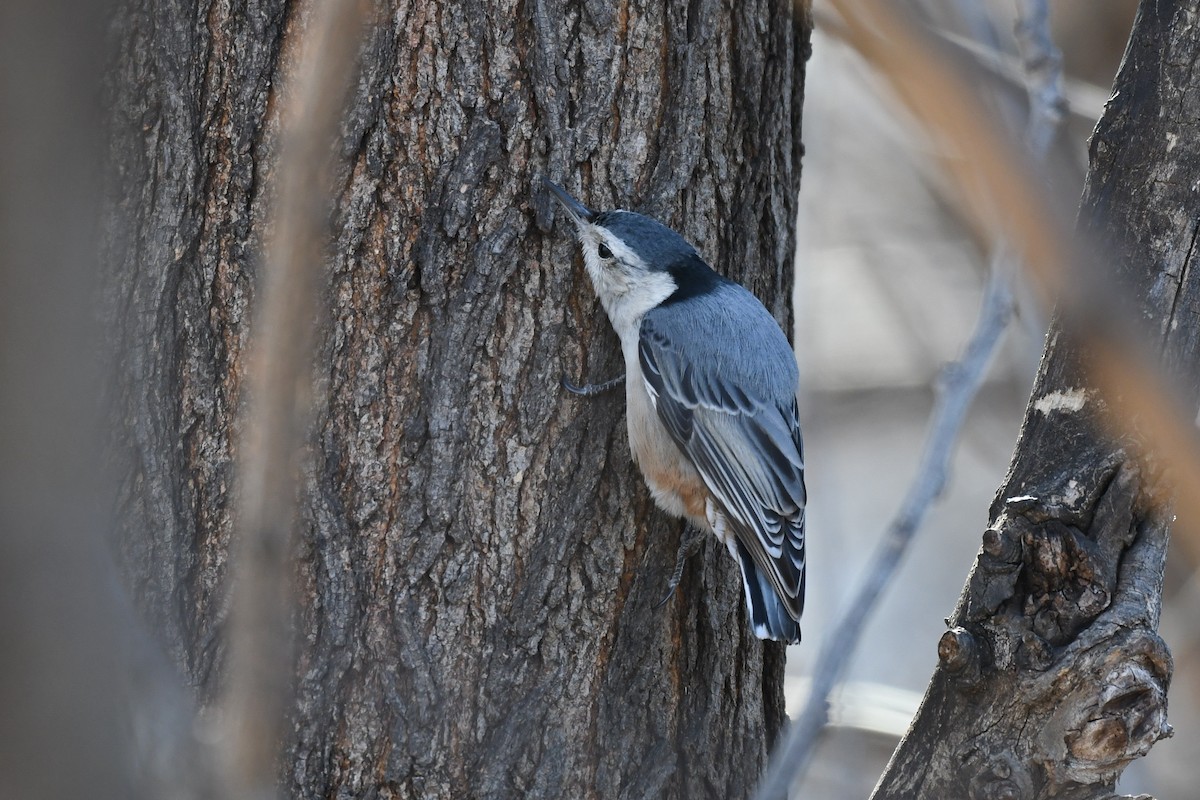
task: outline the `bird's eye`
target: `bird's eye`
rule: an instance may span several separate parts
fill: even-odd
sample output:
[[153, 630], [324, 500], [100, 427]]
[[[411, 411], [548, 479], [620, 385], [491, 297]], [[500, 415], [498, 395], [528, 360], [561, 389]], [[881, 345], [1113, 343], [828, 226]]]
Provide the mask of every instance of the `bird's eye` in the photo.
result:
[[598, 245], [597, 251], [600, 258], [606, 260], [610, 259], [614, 256], [611, 251], [605, 244], [602, 243]]

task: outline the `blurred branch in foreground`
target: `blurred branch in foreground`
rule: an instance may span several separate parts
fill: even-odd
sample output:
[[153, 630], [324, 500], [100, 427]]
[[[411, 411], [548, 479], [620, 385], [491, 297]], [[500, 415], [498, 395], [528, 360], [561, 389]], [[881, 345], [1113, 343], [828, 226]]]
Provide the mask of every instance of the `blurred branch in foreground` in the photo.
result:
[[6, 178], [0, 185], [0, 239], [6, 259], [0, 278], [0, 360], [4, 369], [0, 389], [0, 526], [2, 530], [0, 625], [6, 656], [0, 663], [5, 712], [0, 719], [0, 794], [13, 797], [190, 798], [221, 796], [245, 797], [274, 795], [278, 777], [277, 756], [293, 662], [286, 635], [293, 610], [287, 589], [293, 569], [288, 542], [296, 495], [296, 462], [307, 423], [316, 299], [328, 230], [330, 190], [324, 183], [365, 6], [349, 0], [319, 7], [309, 24], [286, 125], [286, 155], [281, 163], [276, 242], [267, 259], [260, 351], [251, 372], [256, 399], [250, 432], [242, 522], [251, 532], [238, 550], [228, 695], [225, 699], [224, 774], [217, 773], [206, 743], [198, 736], [194, 702], [132, 608], [105, 541], [107, 493], [97, 431], [96, 386], [106, 381], [92, 310], [99, 211], [100, 109], [94, 105], [104, 58], [99, 30], [111, 9], [68, 2], [8, 4], [0, 15], [3, 117], [23, 123], [0, 129], [0, 153]]
[[250, 402], [244, 426], [247, 442], [240, 470], [241, 485], [237, 540], [234, 549], [228, 688], [222, 702], [222, 746], [231, 796], [270, 797], [277, 793], [278, 763], [294, 664], [291, 642], [291, 620], [294, 613], [292, 542], [300, 493], [301, 455], [310, 433], [315, 340], [313, 319], [325, 318], [318, 308], [330, 231], [333, 147], [362, 31], [365, 5], [357, 0], [338, 0], [317, 6], [299, 42], [293, 89], [285, 109], [273, 234], [263, 258], [260, 303], [248, 374]]
[[[1109, 222], [1085, 216], [1085, 230], [1094, 240], [1074, 236], [1059, 203], [1049, 197], [1045, 186], [987, 113], [959, 71], [942, 62], [937, 44], [905, 18], [899, 7], [870, 0], [830, 0], [841, 11], [845, 38], [892, 83], [904, 104], [926, 128], [958, 149], [958, 155], [944, 161], [961, 190], [967, 219], [986, 240], [990, 231], [1004, 233], [1017, 251], [1046, 304], [1055, 305], [1071, 333], [1097, 345], [1095, 352], [1108, 366], [1093, 375], [1107, 399], [1156, 419], [1155, 431], [1131, 431], [1132, 417], [1112, 420], [1119, 433], [1147, 434], [1146, 443], [1170, 469], [1178, 486], [1200, 486], [1200, 450], [1196, 446], [1191, 414], [1181, 411], [1159, 419], [1154, 413], [1163, 407], [1180, 407], [1177, 393], [1158, 375], [1146, 381], [1125, 379], [1110, 384], [1104, 376], [1141, 374], [1147, 355], [1162, 349], [1147, 341], [1151, 334], [1136, 318], [1147, 309], [1129, 302], [1129, 287], [1150, 295], [1151, 286], [1117, 287], [1117, 279], [1153, 282], [1153, 276], [1138, 275], [1116, 264]], [[1200, 519], [1200, 491], [1174, 493], [1185, 527]], [[1104, 131], [1106, 121], [1127, 121], [1133, 113], [1120, 102], [1129, 98], [1117, 94], [1097, 131]], [[1168, 260], [1166, 282], [1178, 286], [1181, 262], [1189, 253], [1190, 239]], [[1179, 230], [1189, 229], [1186, 201], [1160, 212]], [[1169, 19], [1184, 6], [1173, 2], [1154, 14], [1156, 20]], [[1180, 95], [1193, 90], [1182, 75], [1175, 86]], [[1124, 251], [1124, 264], [1141, 264]], [[1126, 144], [1098, 138], [1104, 147]], [[1176, 151], [1172, 157], [1186, 163], [1186, 154]], [[1174, 151], [1175, 138], [1163, 140]]]

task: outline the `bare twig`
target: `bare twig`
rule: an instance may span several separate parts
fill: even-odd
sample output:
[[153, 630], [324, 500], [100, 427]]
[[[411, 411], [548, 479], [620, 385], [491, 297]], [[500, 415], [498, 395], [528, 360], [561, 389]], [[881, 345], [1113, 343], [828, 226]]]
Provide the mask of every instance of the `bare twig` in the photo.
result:
[[996, 269], [991, 273], [977, 324], [962, 358], [942, 371], [937, 404], [933, 412], [920, 466], [897, 516], [893, 520], [876, 549], [848, 609], [831, 629], [833, 633], [819, 656], [806, 705], [791, 727], [785, 748], [776, 754], [756, 796], [761, 800], [785, 798], [789, 787], [802, 775], [827, 718], [827, 699], [840, 679], [870, 615], [929, 510], [944, 489], [950, 459], [965, 417], [984, 377], [1011, 314], [1011, 297], [1002, 270]]
[[329, 184], [334, 140], [362, 29], [364, 5], [356, 0], [333, 0], [316, 5], [300, 43], [293, 90], [284, 117], [274, 233], [264, 256], [262, 289], [248, 377], [250, 404], [244, 428], [247, 440], [240, 471], [242, 483], [233, 576], [227, 689], [222, 699], [221, 742], [232, 797], [269, 797], [275, 794], [277, 763], [292, 669], [290, 626], [292, 607], [291, 531], [295, 523], [301, 456], [310, 420], [314, 348], [313, 322], [316, 317], [332, 193]]
[[[762, 800], [785, 798], [789, 789], [805, 771], [828, 717], [828, 698], [841, 677], [882, 592], [892, 580], [903, 555], [918, 531], [928, 510], [943, 492], [950, 460], [963, 423], [1011, 315], [1013, 299], [1006, 283], [1013, 273], [1005, 247], [998, 247], [993, 255], [989, 279], [977, 323], [961, 360], [944, 369], [920, 465], [902, 505], [877, 547], [847, 610], [830, 629], [834, 631], [818, 658], [806, 706], [793, 723], [784, 747], [774, 756], [756, 797]], [[1029, 47], [1024, 60], [1030, 69], [1030, 113], [1025, 135], [1031, 153], [1039, 160], [1045, 156], [1061, 117], [1062, 102], [1059, 87], [1061, 59], [1044, 27], [1049, 23], [1044, 0], [1030, 0], [1027, 16], [1022, 19], [1021, 30]], [[1041, 57], [1030, 55], [1039, 48]]]
[[1065, 104], [1062, 88], [1062, 56], [1051, 37], [1048, 0], [1019, 0], [1020, 15], [1016, 30], [1016, 36], [1024, 64], [1029, 96], [1029, 118], [1026, 130], [1027, 145], [1034, 158], [1040, 160], [1044, 158], [1064, 116]]
[[[1029, 68], [1024, 59], [1019, 59], [1009, 54], [995, 51], [986, 45], [954, 33], [939, 29], [934, 32], [942, 41], [972, 58], [973, 62], [1006, 84], [1019, 88], [1029, 86]], [[1073, 79], [1064, 75], [1059, 80], [1064, 101], [1062, 113], [1071, 115], [1089, 123], [1094, 123], [1101, 113], [1109, 94], [1107, 90], [1095, 84], [1079, 79]]]

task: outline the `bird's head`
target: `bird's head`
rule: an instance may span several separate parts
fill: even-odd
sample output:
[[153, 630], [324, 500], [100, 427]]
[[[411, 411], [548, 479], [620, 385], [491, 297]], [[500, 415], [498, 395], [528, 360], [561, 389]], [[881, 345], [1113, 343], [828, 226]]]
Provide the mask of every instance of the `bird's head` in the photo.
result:
[[545, 180], [545, 184], [575, 223], [587, 271], [598, 295], [618, 333], [624, 335], [623, 326], [638, 325], [645, 313], [659, 305], [712, 291], [721, 280], [702, 260], [694, 247], [675, 231], [645, 215], [623, 210], [597, 212], [588, 208], [551, 181]]

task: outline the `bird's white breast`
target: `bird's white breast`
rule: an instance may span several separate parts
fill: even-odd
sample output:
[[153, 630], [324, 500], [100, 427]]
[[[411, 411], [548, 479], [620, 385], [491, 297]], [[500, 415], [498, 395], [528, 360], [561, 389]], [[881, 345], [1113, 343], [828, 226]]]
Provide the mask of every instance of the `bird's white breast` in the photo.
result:
[[626, 367], [627, 422], [631, 451], [657, 505], [665, 511], [677, 517], [686, 517], [701, 530], [711, 530], [707, 512], [707, 505], [710, 494], [699, 473], [674, 442], [658, 417], [650, 391], [643, 377], [637, 351], [637, 338], [632, 336], [632, 341], [622, 341]]

